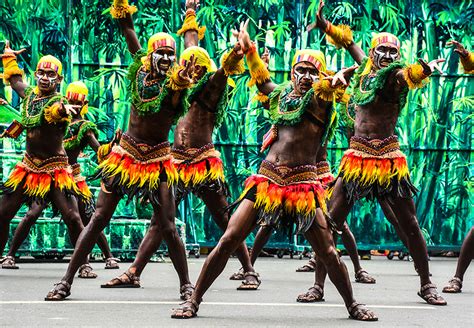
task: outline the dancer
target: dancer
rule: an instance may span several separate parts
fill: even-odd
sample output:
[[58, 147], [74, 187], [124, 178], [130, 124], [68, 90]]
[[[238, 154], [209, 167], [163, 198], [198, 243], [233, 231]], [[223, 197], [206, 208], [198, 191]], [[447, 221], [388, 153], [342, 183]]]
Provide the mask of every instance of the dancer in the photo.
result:
[[[78, 245], [72, 257], [65, 275], [46, 296], [46, 301], [57, 301], [65, 299], [69, 295], [75, 272], [91, 250], [101, 232], [109, 222], [120, 199], [127, 195], [129, 201], [135, 197], [144, 202], [149, 201], [153, 207], [153, 213], [150, 230], [155, 226], [161, 231], [167, 244], [180, 279], [181, 286], [190, 284], [187, 266], [185, 248], [177, 232], [175, 224], [175, 210], [173, 188], [178, 180], [178, 172], [172, 161], [170, 145], [167, 139], [171, 127], [184, 112], [183, 96], [191, 85], [195, 61], [192, 57], [184, 68], [173, 64], [175, 57], [175, 40], [167, 33], [158, 33], [149, 38], [147, 50], [142, 50], [136, 34], [131, 16], [137, 9], [125, 0], [115, 0], [111, 8], [111, 15], [117, 19], [126, 40], [129, 50], [134, 56], [134, 62], [129, 66], [128, 76], [130, 80], [131, 108], [128, 131], [122, 135], [119, 145], [111, 147], [107, 145], [101, 146], [98, 151], [99, 167], [97, 177], [101, 178], [101, 189], [97, 200], [95, 213], [79, 239]], [[130, 280], [136, 279], [131, 275]]]
[[[377, 281], [368, 272], [361, 267], [358, 255], [356, 242], [354, 237], [347, 224], [344, 224], [342, 231], [342, 237], [344, 245], [350, 256], [354, 266], [356, 282], [372, 284]], [[260, 227], [255, 237], [253, 246], [250, 254], [252, 266], [254, 265], [260, 253], [269, 240], [274, 229], [272, 226], [265, 225]], [[324, 151], [321, 151], [320, 156], [316, 165], [320, 183], [325, 187], [333, 181], [334, 177], [331, 172], [330, 165], [327, 159], [327, 152], [325, 146]], [[315, 254], [313, 254], [312, 258], [305, 264], [297, 269], [296, 272], [315, 272], [317, 261]], [[244, 270], [242, 268], [230, 276], [229, 280], [239, 280], [243, 279]], [[275, 128], [273, 125], [270, 130], [264, 135], [262, 150], [266, 148], [265, 145], [268, 137], [275, 134]], [[268, 97], [259, 92], [257, 98], [264, 106], [268, 105]], [[267, 68], [269, 60], [269, 52], [267, 48], [261, 57]], [[320, 269], [320, 275], [325, 277], [326, 272], [324, 267]], [[306, 295], [306, 299], [313, 300], [315, 295]], [[337, 238], [337, 234], [333, 234], [333, 238], [336, 244]], [[300, 294], [298, 300], [302, 299]]]
[[447, 305], [446, 301], [438, 293], [436, 287], [430, 280], [426, 244], [418, 224], [413, 196], [417, 190], [412, 184], [405, 155], [401, 152], [397, 136], [393, 133], [400, 112], [406, 103], [408, 90], [421, 87], [428, 83], [428, 78], [438, 66], [445, 59], [437, 59], [428, 63], [421, 59], [418, 64], [406, 65], [400, 62], [400, 42], [396, 36], [388, 33], [379, 33], [373, 37], [368, 58], [361, 48], [353, 42], [352, 33], [348, 26], [336, 26], [326, 20], [323, 15], [324, 1], [321, 0], [315, 25], [328, 36], [328, 40], [338, 47], [345, 47], [360, 66], [353, 77], [348, 91], [352, 96], [347, 105], [348, 109], [355, 106], [355, 134], [350, 141], [350, 147], [345, 153], [341, 161], [338, 174], [329, 203], [329, 214], [338, 226], [342, 226], [355, 201], [364, 198], [375, 199], [380, 203], [390, 206], [397, 219], [401, 229], [407, 237], [409, 250], [419, 271], [421, 288], [417, 294], [428, 303], [434, 305]]
[[326, 69], [324, 56], [321, 52], [313, 50], [304, 50], [296, 52], [292, 64], [292, 82], [278, 86], [271, 82], [269, 73], [259, 56], [246, 31], [248, 20], [237, 34], [246, 56], [252, 79], [250, 84], [256, 84], [260, 91], [266, 95], [270, 95], [270, 119], [277, 129], [277, 134], [269, 143], [270, 151], [260, 166], [259, 174], [250, 176], [246, 181], [244, 190], [237, 203], [238, 207], [230, 219], [228, 227], [217, 245], [206, 260], [198, 279], [194, 293], [182, 306], [171, 313], [173, 318], [188, 319], [196, 316], [202, 297], [206, 291], [223, 270], [230, 256], [254, 228], [257, 223], [285, 227], [296, 223], [298, 232], [303, 233], [328, 268], [332, 280], [343, 298], [351, 318], [358, 320], [377, 320], [375, 314], [354, 300], [350, 283], [345, 266], [338, 256], [332, 238], [330, 220], [325, 217], [325, 191], [318, 180], [316, 164], [318, 153], [333, 132], [334, 126], [332, 102], [344, 95], [344, 90], [333, 86], [338, 80], [344, 80], [344, 75], [351, 74], [352, 69], [342, 71], [329, 80], [323, 79]]
[[[464, 275], [471, 262], [474, 257], [474, 229], [472, 226], [462, 245], [457, 264], [456, 272], [454, 276], [443, 289], [443, 293], [461, 293], [463, 283]], [[455, 47], [454, 51], [458, 53], [460, 57], [461, 63], [466, 74], [474, 74], [474, 53], [467, 51], [465, 47], [457, 41], [453, 40], [447, 43], [448, 46], [453, 46]]]
[[[80, 192], [78, 202], [79, 211], [83, 225], [87, 225], [95, 209], [93, 196], [87, 185], [85, 178], [81, 176], [81, 170], [78, 160], [80, 153], [89, 145], [96, 153], [100, 145], [97, 140], [98, 132], [96, 125], [93, 123], [84, 119], [88, 109], [87, 101], [88, 91], [87, 86], [83, 83], [79, 81], [68, 84], [66, 92], [66, 98], [69, 104], [80, 106], [80, 111], [73, 115], [71, 124], [68, 126], [63, 144], [68, 157], [68, 161], [72, 168], [75, 182]], [[2, 269], [19, 269], [15, 262], [15, 254], [27, 237], [31, 228], [35, 223], [47, 205], [47, 203], [41, 204], [34, 202], [16, 229], [9, 251], [2, 264]], [[105, 235], [101, 233], [98, 241], [98, 245], [102, 252], [105, 258], [105, 269], [119, 269], [118, 259], [114, 258], [111, 252]], [[93, 272], [89, 264], [84, 264], [79, 269], [78, 278], [95, 278], [97, 275]]]
[[[24, 83], [22, 78], [23, 72], [18, 66], [16, 58], [24, 49], [17, 51], [11, 49], [8, 41], [6, 41], [4, 52], [1, 56], [4, 67], [4, 79], [20, 97], [24, 99], [21, 110], [21, 121], [16, 132], [26, 129], [26, 151], [22, 160], [15, 167], [7, 180], [1, 187], [2, 196], [0, 200], [0, 250], [4, 250], [9, 234], [9, 224], [23, 203], [31, 204], [36, 202], [42, 206], [49, 201], [59, 210], [68, 229], [71, 241], [74, 246], [83, 228], [78, 208], [76, 197], [80, 192], [74, 180], [73, 171], [69, 163], [63, 145], [63, 138], [71, 118], [80, 108], [76, 105], [66, 105], [66, 100], [56, 91], [63, 79], [61, 62], [55, 57], [48, 55], [40, 58], [35, 71], [36, 87], [31, 87]], [[87, 263], [86, 257], [79, 265]]]
[[[214, 147], [212, 141], [213, 131], [223, 122], [228, 95], [227, 76], [244, 72], [243, 57], [239, 44], [223, 57], [222, 67], [217, 70], [212, 67], [211, 60], [206, 50], [198, 46], [199, 40], [203, 37], [204, 28], [200, 28], [196, 20], [196, 11], [197, 2], [193, 0], [186, 0], [186, 16], [183, 26], [177, 33], [184, 36], [186, 50], [181, 54], [180, 61], [181, 65], [185, 65], [193, 55], [196, 60], [195, 85], [189, 92], [189, 109], [184, 117], [179, 120], [175, 130], [172, 154], [179, 173], [179, 181], [177, 186], [176, 205], [187, 195], [191, 193], [202, 199], [218, 226], [224, 231], [228, 222], [228, 212], [223, 211], [227, 206], [228, 187], [225, 181], [223, 164], [219, 153]], [[126, 272], [101, 287], [108, 288], [140, 287], [139, 277], [151, 257], [158, 249], [162, 240], [161, 230], [156, 228], [149, 230], [141, 244], [135, 260]], [[260, 282], [251, 265], [246, 245], [242, 243], [237, 250], [237, 254], [242, 265], [245, 269], [244, 280], [238, 289], [254, 290], [258, 288]], [[192, 294], [193, 285], [183, 285], [181, 289], [184, 300]]]

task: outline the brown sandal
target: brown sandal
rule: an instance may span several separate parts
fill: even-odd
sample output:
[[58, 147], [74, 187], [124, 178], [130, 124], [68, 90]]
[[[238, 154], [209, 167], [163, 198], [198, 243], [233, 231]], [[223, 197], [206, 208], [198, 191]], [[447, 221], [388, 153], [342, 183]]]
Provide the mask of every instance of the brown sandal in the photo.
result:
[[121, 261], [117, 258], [110, 257], [105, 260], [105, 269], [119, 269], [119, 264], [117, 264]]
[[364, 304], [356, 303], [358, 302], [354, 302], [347, 308], [349, 313], [349, 318], [360, 321], [378, 321], [378, 317], [375, 314], [375, 313], [370, 310], [366, 308]]
[[245, 269], [241, 268], [239, 270], [230, 276], [229, 280], [243, 280], [244, 278], [244, 270]]
[[180, 304], [180, 305], [184, 305], [182, 307], [175, 309], [173, 309], [171, 316], [171, 318], [178, 319], [188, 319], [196, 317], [199, 309], [199, 304], [194, 300], [190, 299], [186, 301]]
[[[427, 283], [421, 287], [419, 292], [417, 294], [430, 305], [437, 305], [441, 306], [443, 305], [447, 305], [447, 303], [442, 296], [438, 293], [436, 289], [436, 285], [435, 285], [431, 283]], [[434, 291], [429, 292], [430, 289], [434, 289]], [[428, 291], [427, 293], [424, 292]]]
[[[244, 279], [241, 284], [237, 289], [238, 290], [257, 290], [261, 283], [261, 281], [259, 278], [259, 274], [255, 272], [245, 272], [244, 275]], [[252, 280], [246, 279], [249, 277], [255, 277], [256, 279], [257, 280]]]
[[141, 287], [140, 282], [140, 278], [136, 275], [127, 270], [121, 275], [114, 278], [105, 284], [101, 284], [101, 288], [139, 288]]
[[359, 283], [370, 284], [374, 284], [376, 283], [376, 279], [371, 276], [366, 270], [362, 269], [359, 269], [355, 274], [355, 281]]
[[180, 299], [184, 301], [186, 301], [190, 299], [195, 288], [194, 287], [192, 284], [185, 284], [180, 287]]
[[93, 279], [97, 278], [97, 274], [94, 272], [93, 273], [93, 269], [89, 263], [85, 263], [87, 264], [84, 264], [79, 267], [78, 278], [87, 279]]
[[302, 294], [298, 295], [297, 300], [297, 302], [306, 303], [318, 302], [322, 302], [325, 301], [324, 298], [324, 291], [321, 286], [320, 286], [316, 284], [315, 285], [309, 288], [307, 292]]
[[453, 277], [443, 289], [442, 292], [445, 293], [461, 293], [463, 284], [461, 279], [457, 277]]
[[296, 272], [314, 272], [316, 268], [316, 260], [313, 258], [311, 258], [307, 263], [300, 267], [296, 269]]
[[1, 262], [2, 264], [2, 269], [18, 269], [20, 268], [16, 265], [15, 258], [12, 256], [7, 256], [3, 258]]
[[56, 283], [53, 288], [47, 295], [44, 300], [47, 301], [62, 301], [70, 295], [71, 286], [68, 282], [64, 281], [59, 281], [61, 282]]

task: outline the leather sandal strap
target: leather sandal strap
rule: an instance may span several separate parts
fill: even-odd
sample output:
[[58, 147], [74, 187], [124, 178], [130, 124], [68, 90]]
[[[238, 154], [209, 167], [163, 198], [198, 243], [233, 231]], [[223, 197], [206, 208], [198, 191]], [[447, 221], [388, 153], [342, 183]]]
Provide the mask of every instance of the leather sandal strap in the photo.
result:
[[[130, 282], [139, 282], [140, 280], [140, 278], [136, 275], [128, 270], [126, 270], [123, 274], [127, 276]], [[118, 279], [123, 282], [124, 282], [120, 277], [122, 276], [118, 276], [117, 279]]]
[[180, 292], [183, 292], [189, 289], [193, 289], [193, 291], [195, 287], [193, 286], [195, 285], [189, 284], [185, 284], [180, 287]]
[[422, 286], [421, 285], [420, 292], [422, 293], [428, 289], [433, 288], [437, 288], [436, 285], [435, 285], [431, 283], [428, 283], [426, 284]]
[[314, 290], [318, 291], [322, 296], [324, 293], [324, 291], [320, 285], [316, 284], [309, 288], [309, 291]]
[[449, 279], [449, 284], [454, 284], [458, 285], [462, 287], [463, 281], [459, 278], [457, 277], [453, 277], [450, 281]]

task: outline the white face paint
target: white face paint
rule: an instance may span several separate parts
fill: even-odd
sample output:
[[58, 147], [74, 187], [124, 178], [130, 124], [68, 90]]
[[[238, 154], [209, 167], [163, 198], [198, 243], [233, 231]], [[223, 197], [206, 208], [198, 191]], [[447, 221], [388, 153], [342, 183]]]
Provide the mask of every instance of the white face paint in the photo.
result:
[[58, 82], [58, 75], [55, 73], [49, 72], [45, 72], [41, 70], [36, 72], [35, 73], [35, 77], [38, 85], [41, 82], [39, 81], [45, 82], [45, 78], [44, 80], [45, 77], [48, 84], [47, 88], [48, 87], [49, 88]]
[[[176, 59], [176, 55], [170, 55], [166, 53], [165, 53], [156, 52], [152, 53], [152, 64], [155, 70], [161, 75], [166, 75], [166, 74], [168, 70]], [[164, 65], [161, 68], [160, 65]], [[166, 69], [164, 68], [166, 65]]]
[[381, 45], [374, 48], [373, 53], [374, 64], [379, 68], [385, 67], [389, 65], [398, 59], [399, 55], [399, 52], [397, 48]]
[[296, 66], [293, 70], [293, 76], [295, 84], [295, 85], [299, 89], [304, 92], [308, 91], [311, 87], [313, 83], [315, 83], [318, 79], [318, 71], [315, 67], [311, 66]]

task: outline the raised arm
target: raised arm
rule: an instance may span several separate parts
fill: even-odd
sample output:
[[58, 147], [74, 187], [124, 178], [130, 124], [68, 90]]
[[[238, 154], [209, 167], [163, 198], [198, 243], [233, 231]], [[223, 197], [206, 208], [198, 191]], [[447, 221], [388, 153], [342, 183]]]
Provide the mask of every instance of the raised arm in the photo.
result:
[[245, 23], [240, 23], [240, 31], [233, 31], [234, 36], [237, 37], [239, 43], [243, 52], [246, 54], [247, 64], [250, 72], [251, 78], [249, 82], [249, 86], [256, 85], [259, 91], [265, 95], [269, 95], [276, 87], [277, 85], [271, 81], [270, 74], [267, 68], [267, 66], [260, 57], [257, 51], [255, 43], [251, 41], [247, 29], [249, 23], [249, 19]]
[[470, 74], [474, 74], [474, 52], [469, 52], [460, 42], [453, 40], [447, 42], [446, 46], [452, 46], [454, 47], [454, 51], [459, 54], [462, 66], [463, 66], [464, 70], [465, 73]]
[[5, 44], [4, 53], [0, 55], [1, 56], [4, 68], [3, 78], [6, 85], [10, 84], [13, 90], [18, 93], [21, 98], [25, 98], [25, 91], [28, 86], [27, 84], [23, 82], [23, 77], [22, 79], [23, 71], [19, 67], [17, 63], [17, 55], [27, 50], [23, 49], [16, 51], [11, 49], [10, 45], [8, 40], [5, 40]]
[[88, 145], [97, 153], [100, 146], [101, 146], [99, 142], [96, 137], [96, 135], [93, 130], [88, 130], [86, 133], [85, 137]]
[[177, 31], [177, 34], [181, 36], [182, 34], [184, 37], [184, 44], [185, 48], [193, 46], [198, 46], [200, 41], [204, 36], [206, 28], [204, 27], [199, 27], [198, 23], [196, 19], [196, 11], [199, 4], [199, 0], [186, 0], [186, 16], [181, 29]]
[[118, 24], [126, 40], [128, 47], [129, 51], [134, 54], [142, 48], [137, 36], [135, 30], [133, 22], [131, 15], [137, 11], [137, 7], [129, 5], [128, 0], [114, 0], [112, 5], [110, 9], [110, 12], [113, 18], [117, 19]]
[[422, 59], [418, 59], [418, 63], [409, 65], [402, 69], [395, 71], [395, 79], [388, 79], [388, 80], [384, 88], [386, 92], [398, 95], [401, 92], [402, 88], [409, 87], [407, 88], [413, 89], [422, 87], [430, 81], [428, 79], [433, 73], [436, 69], [441, 75], [443, 73], [439, 65], [446, 60], [441, 58], [433, 60], [428, 63]]
[[316, 17], [316, 22], [309, 27], [318, 27], [325, 34], [328, 41], [333, 44], [338, 48], [342, 47], [348, 50], [353, 59], [359, 64], [360, 64], [366, 55], [364, 51], [356, 44], [354, 43], [353, 39], [352, 32], [349, 26], [345, 25], [339, 25], [337, 26], [326, 20], [323, 14], [323, 9], [325, 5], [324, 0], [320, 0], [318, 11]]

